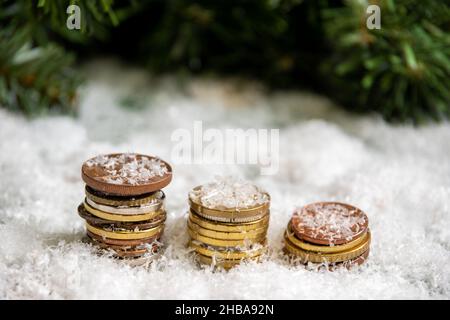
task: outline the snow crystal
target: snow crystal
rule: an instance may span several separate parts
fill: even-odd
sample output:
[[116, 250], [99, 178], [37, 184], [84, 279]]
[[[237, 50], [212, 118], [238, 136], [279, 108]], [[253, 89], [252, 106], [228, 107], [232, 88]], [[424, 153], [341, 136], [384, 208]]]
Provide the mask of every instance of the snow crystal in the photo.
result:
[[[94, 65], [88, 75], [90, 80], [80, 98], [82, 104], [79, 118], [60, 116], [28, 120], [0, 108], [0, 274], [0, 299], [190, 299], [413, 299], [450, 299], [450, 124], [446, 122], [422, 127], [390, 125], [375, 117], [349, 115], [323, 98], [300, 92], [278, 92], [267, 94], [250, 85], [210, 79], [191, 79], [181, 88], [178, 79], [169, 77], [153, 80], [142, 71], [122, 68], [107, 62]], [[174, 165], [174, 180], [165, 190], [167, 217], [162, 241], [165, 245], [164, 253], [148, 268], [134, 268], [97, 254], [93, 247], [80, 241], [85, 234], [84, 220], [77, 215], [77, 207], [84, 197], [84, 184], [80, 177], [80, 165], [94, 155], [113, 152], [132, 152], [157, 155]], [[268, 243], [271, 252], [263, 263], [249, 262], [227, 272], [214, 272], [208, 268], [200, 269], [189, 254], [186, 222], [188, 207], [187, 195], [192, 188], [214, 178], [216, 174], [230, 174], [240, 176], [270, 192], [271, 209]], [[372, 237], [370, 257], [366, 265], [351, 271], [313, 272], [288, 264], [282, 252], [283, 234], [295, 208], [319, 201], [335, 201], [349, 203], [363, 209], [369, 218]], [[206, 128], [280, 128], [280, 171], [274, 176], [261, 176], [253, 166], [237, 166], [177, 164], [171, 161], [171, 133], [178, 128], [191, 129], [194, 121], [202, 119]], [[138, 111], [123, 108], [117, 104], [126, 95], [139, 95], [147, 106]]]
[[100, 155], [85, 162], [89, 168], [96, 167], [100, 167], [106, 174], [100, 177], [102, 179], [106, 182], [113, 184], [121, 184], [138, 185], [148, 183], [153, 177], [161, 177], [170, 172], [167, 167], [160, 159], [154, 158], [150, 158], [146, 156], [137, 157], [137, 155], [125, 153], [126, 154], [114, 155]]
[[353, 237], [361, 232], [367, 223], [367, 216], [357, 209], [350, 209], [342, 204], [334, 203], [318, 203], [303, 207], [295, 213], [296, 215], [297, 227], [300, 233], [305, 233], [305, 231], [310, 231], [313, 237], [319, 237], [332, 243], [336, 240], [341, 239], [352, 240]]
[[215, 208], [237, 209], [237, 210], [242, 209], [249, 208], [264, 204], [269, 202], [269, 198], [267, 194], [252, 183], [250, 182], [234, 176], [216, 176], [214, 181], [200, 186], [200, 188], [192, 190], [189, 195], [192, 200], [197, 202], [208, 208], [217, 209]]

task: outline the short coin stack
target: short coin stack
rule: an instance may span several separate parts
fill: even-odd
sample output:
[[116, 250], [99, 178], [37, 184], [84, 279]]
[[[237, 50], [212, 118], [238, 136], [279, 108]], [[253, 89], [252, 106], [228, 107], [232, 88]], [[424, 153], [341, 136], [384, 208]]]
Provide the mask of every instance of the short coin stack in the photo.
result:
[[319, 265], [325, 265], [332, 269], [342, 266], [349, 268], [355, 265], [359, 265], [365, 262], [369, 255], [371, 236], [368, 226], [368, 218], [364, 212], [357, 208], [347, 204], [332, 202], [321, 202], [308, 205], [296, 211], [293, 215], [288, 225], [284, 236], [285, 244], [284, 251], [291, 256], [293, 260], [304, 264], [313, 263]]
[[88, 240], [103, 250], [112, 250], [114, 257], [136, 261], [140, 258], [142, 262], [158, 250], [160, 245], [159, 240], [163, 232], [166, 215], [164, 207], [165, 195], [161, 189], [168, 185], [172, 178], [172, 170], [169, 164], [156, 157], [126, 153], [118, 154], [100, 155], [85, 162], [82, 167], [82, 178], [86, 184], [85, 191], [86, 198], [78, 208], [79, 215], [86, 220], [87, 236]]
[[188, 223], [188, 232], [191, 239], [188, 246], [196, 253], [199, 263], [222, 267], [228, 269], [238, 264], [243, 260], [259, 260], [267, 247], [266, 237], [269, 221], [270, 196], [251, 183], [233, 178], [218, 178], [215, 182], [196, 187], [189, 194], [190, 209]]

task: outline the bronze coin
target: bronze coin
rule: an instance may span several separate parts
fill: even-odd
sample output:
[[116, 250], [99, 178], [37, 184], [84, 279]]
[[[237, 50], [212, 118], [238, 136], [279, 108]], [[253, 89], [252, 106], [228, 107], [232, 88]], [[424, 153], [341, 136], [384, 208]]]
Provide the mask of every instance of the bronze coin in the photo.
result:
[[158, 216], [153, 219], [141, 222], [123, 222], [107, 220], [97, 217], [89, 213], [85, 208], [83, 204], [79, 204], [78, 211], [79, 216], [87, 221], [92, 225], [99, 227], [111, 226], [115, 228], [120, 228], [128, 230], [134, 230], [137, 228], [140, 230], [150, 229], [155, 227], [165, 222], [166, 218], [166, 214], [165, 213]]
[[172, 167], [166, 162], [157, 157], [131, 153], [117, 153], [115, 154], [100, 155], [86, 161], [82, 166], [82, 179], [90, 188], [110, 195], [127, 196], [139, 195], [151, 193], [161, 189], [168, 185], [172, 178]]
[[[227, 207], [222, 205], [204, 204], [203, 202], [206, 197], [202, 193], [205, 186], [201, 185], [192, 189], [189, 193], [189, 204], [192, 211], [193, 211], [198, 215], [206, 219], [226, 223], [242, 223], [254, 221], [260, 219], [269, 213], [270, 203], [270, 196], [268, 193], [261, 191], [255, 186], [253, 186], [260, 196], [254, 194], [248, 198], [249, 202], [238, 204], [237, 202], [235, 207]], [[221, 193], [218, 189], [215, 193], [219, 194]], [[260, 199], [257, 201], [254, 199]]]
[[124, 240], [116, 239], [104, 238], [100, 236], [94, 234], [87, 230], [87, 234], [89, 237], [102, 242], [106, 244], [116, 245], [123, 246], [137, 246], [146, 243], [151, 243], [155, 241], [155, 240], [159, 240], [162, 235], [162, 232], [152, 237], [142, 239], [132, 240]]
[[349, 242], [359, 237], [367, 231], [368, 225], [368, 217], [363, 211], [353, 206], [347, 204], [335, 202], [321, 202], [308, 205], [298, 210], [293, 214], [291, 222], [294, 233], [300, 239], [314, 244], [325, 245], [341, 245]]

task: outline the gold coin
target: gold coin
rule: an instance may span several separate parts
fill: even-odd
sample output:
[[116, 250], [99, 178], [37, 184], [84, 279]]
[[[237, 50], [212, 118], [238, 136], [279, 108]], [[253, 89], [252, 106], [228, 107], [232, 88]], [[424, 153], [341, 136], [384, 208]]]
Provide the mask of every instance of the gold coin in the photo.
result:
[[86, 197], [85, 200], [86, 203], [93, 208], [110, 214], [129, 215], [137, 215], [160, 210], [164, 208], [162, 203], [158, 204], [152, 204], [143, 206], [135, 207], [118, 207], [100, 204], [97, 203]]
[[239, 264], [243, 261], [255, 261], [259, 262], [261, 257], [262, 256], [256, 256], [251, 258], [241, 259], [219, 259], [214, 257], [214, 258], [202, 255], [197, 253], [196, 256], [197, 260], [202, 264], [207, 265], [211, 265], [215, 267], [223, 268], [227, 270], [232, 268]]
[[261, 219], [255, 221], [242, 223], [236, 224], [238, 223], [234, 223], [218, 222], [214, 221], [203, 218], [195, 213], [194, 211], [190, 210], [190, 214], [189, 217], [191, 221], [202, 227], [206, 229], [217, 231], [226, 232], [243, 232], [258, 229], [263, 227], [267, 228], [269, 223], [269, 219], [270, 215], [268, 214], [264, 215]]
[[198, 253], [202, 255], [210, 257], [214, 257], [222, 259], [241, 259], [250, 258], [258, 256], [262, 254], [266, 251], [266, 243], [259, 248], [250, 250], [243, 251], [217, 250], [213, 250], [205, 247], [190, 240], [188, 246], [193, 249]]
[[199, 215], [206, 218], [214, 221], [229, 222], [239, 223], [242, 222], [249, 222], [261, 219], [263, 217], [268, 213], [269, 207], [269, 203], [253, 208], [236, 210], [225, 210], [206, 208], [199, 204], [195, 203], [191, 200], [189, 200], [190, 208]]
[[223, 216], [219, 216], [218, 214], [209, 210], [214, 210], [212, 209], [205, 208], [194, 205], [191, 204], [190, 209], [200, 216], [211, 221], [214, 221], [222, 223], [236, 224], [253, 222], [259, 220], [263, 218], [269, 214], [269, 209], [261, 210], [248, 218], [246, 215], [240, 216], [239, 213], [234, 213], [232, 217], [227, 214]]
[[370, 232], [367, 232], [367, 237], [366, 241], [360, 244], [353, 248], [343, 252], [335, 253], [317, 253], [303, 250], [295, 246], [290, 240], [285, 237], [285, 249], [288, 253], [298, 257], [305, 263], [307, 262], [320, 263], [330, 263], [341, 262], [353, 259], [361, 255], [369, 249], [370, 245]]
[[139, 214], [133, 215], [129, 214], [123, 215], [117, 214], [113, 214], [101, 211], [91, 207], [90, 205], [85, 202], [83, 204], [85, 209], [91, 214], [98, 217], [103, 219], [112, 221], [129, 222], [133, 222], [151, 220], [159, 215], [165, 212], [160, 210], [158, 211], [154, 211], [143, 214]]
[[190, 236], [193, 240], [196, 240], [208, 245], [227, 248], [232, 247], [247, 247], [252, 244], [260, 243], [265, 240], [266, 235], [264, 234], [257, 238], [252, 239], [234, 240], [224, 240], [207, 237], [200, 234], [193, 230], [188, 227], [188, 232]]
[[86, 226], [87, 230], [96, 235], [106, 238], [124, 240], [131, 240], [148, 238], [153, 236], [159, 233], [163, 229], [164, 225], [161, 225], [150, 229], [135, 231], [130, 231], [120, 230], [110, 231], [95, 227], [86, 222]]
[[286, 238], [297, 247], [303, 250], [308, 251], [320, 253], [333, 253], [342, 252], [350, 249], [358, 245], [367, 240], [367, 232], [363, 234], [358, 238], [345, 244], [341, 245], [327, 246], [329, 245], [316, 245], [305, 242], [297, 238], [294, 233], [292, 229], [291, 222], [289, 222], [285, 235], [285, 239]]
[[165, 195], [163, 191], [159, 190], [153, 193], [149, 194], [145, 196], [127, 197], [125, 199], [121, 199], [125, 197], [116, 196], [112, 195], [107, 197], [105, 196], [100, 196], [99, 194], [95, 194], [95, 191], [86, 186], [85, 191], [86, 197], [99, 204], [117, 207], [137, 207], [154, 203], [161, 203], [165, 200]]
[[[266, 203], [247, 208], [208, 208], [204, 206], [196, 200], [189, 195], [189, 202], [191, 209], [195, 211], [199, 215], [215, 221], [230, 222], [248, 222], [258, 220], [262, 218], [268, 211], [270, 206], [270, 195], [266, 193], [265, 194], [268, 200]], [[202, 187], [200, 185], [193, 190], [200, 188]]]
[[235, 240], [252, 239], [261, 237], [267, 233], [267, 228], [256, 229], [252, 231], [236, 232], [224, 232], [211, 230], [203, 228], [195, 223], [188, 219], [187, 223], [189, 228], [194, 231], [204, 236], [217, 239], [228, 240]]

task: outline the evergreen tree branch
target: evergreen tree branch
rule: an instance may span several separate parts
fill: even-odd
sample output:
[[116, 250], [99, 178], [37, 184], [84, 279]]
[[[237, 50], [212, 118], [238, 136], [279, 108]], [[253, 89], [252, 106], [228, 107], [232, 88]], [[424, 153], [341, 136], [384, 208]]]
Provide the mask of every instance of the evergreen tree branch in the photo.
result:
[[71, 66], [74, 59], [73, 55], [68, 54], [61, 48], [53, 44], [45, 46], [35, 46], [30, 40], [30, 30], [26, 28], [19, 28], [15, 26], [0, 29], [0, 105], [15, 111], [20, 111], [31, 116], [40, 115], [50, 112], [74, 113], [75, 109], [76, 89], [81, 80]]
[[348, 0], [343, 8], [325, 8], [323, 14], [328, 41], [332, 49], [329, 59], [322, 66], [322, 71], [329, 80], [331, 94], [354, 110], [380, 112], [386, 120], [403, 121], [413, 120], [416, 124], [431, 118], [438, 120], [450, 116], [450, 6], [443, 1], [383, 0], [373, 2], [381, 6], [381, 30], [369, 30], [366, 26], [366, 8], [370, 1]]

